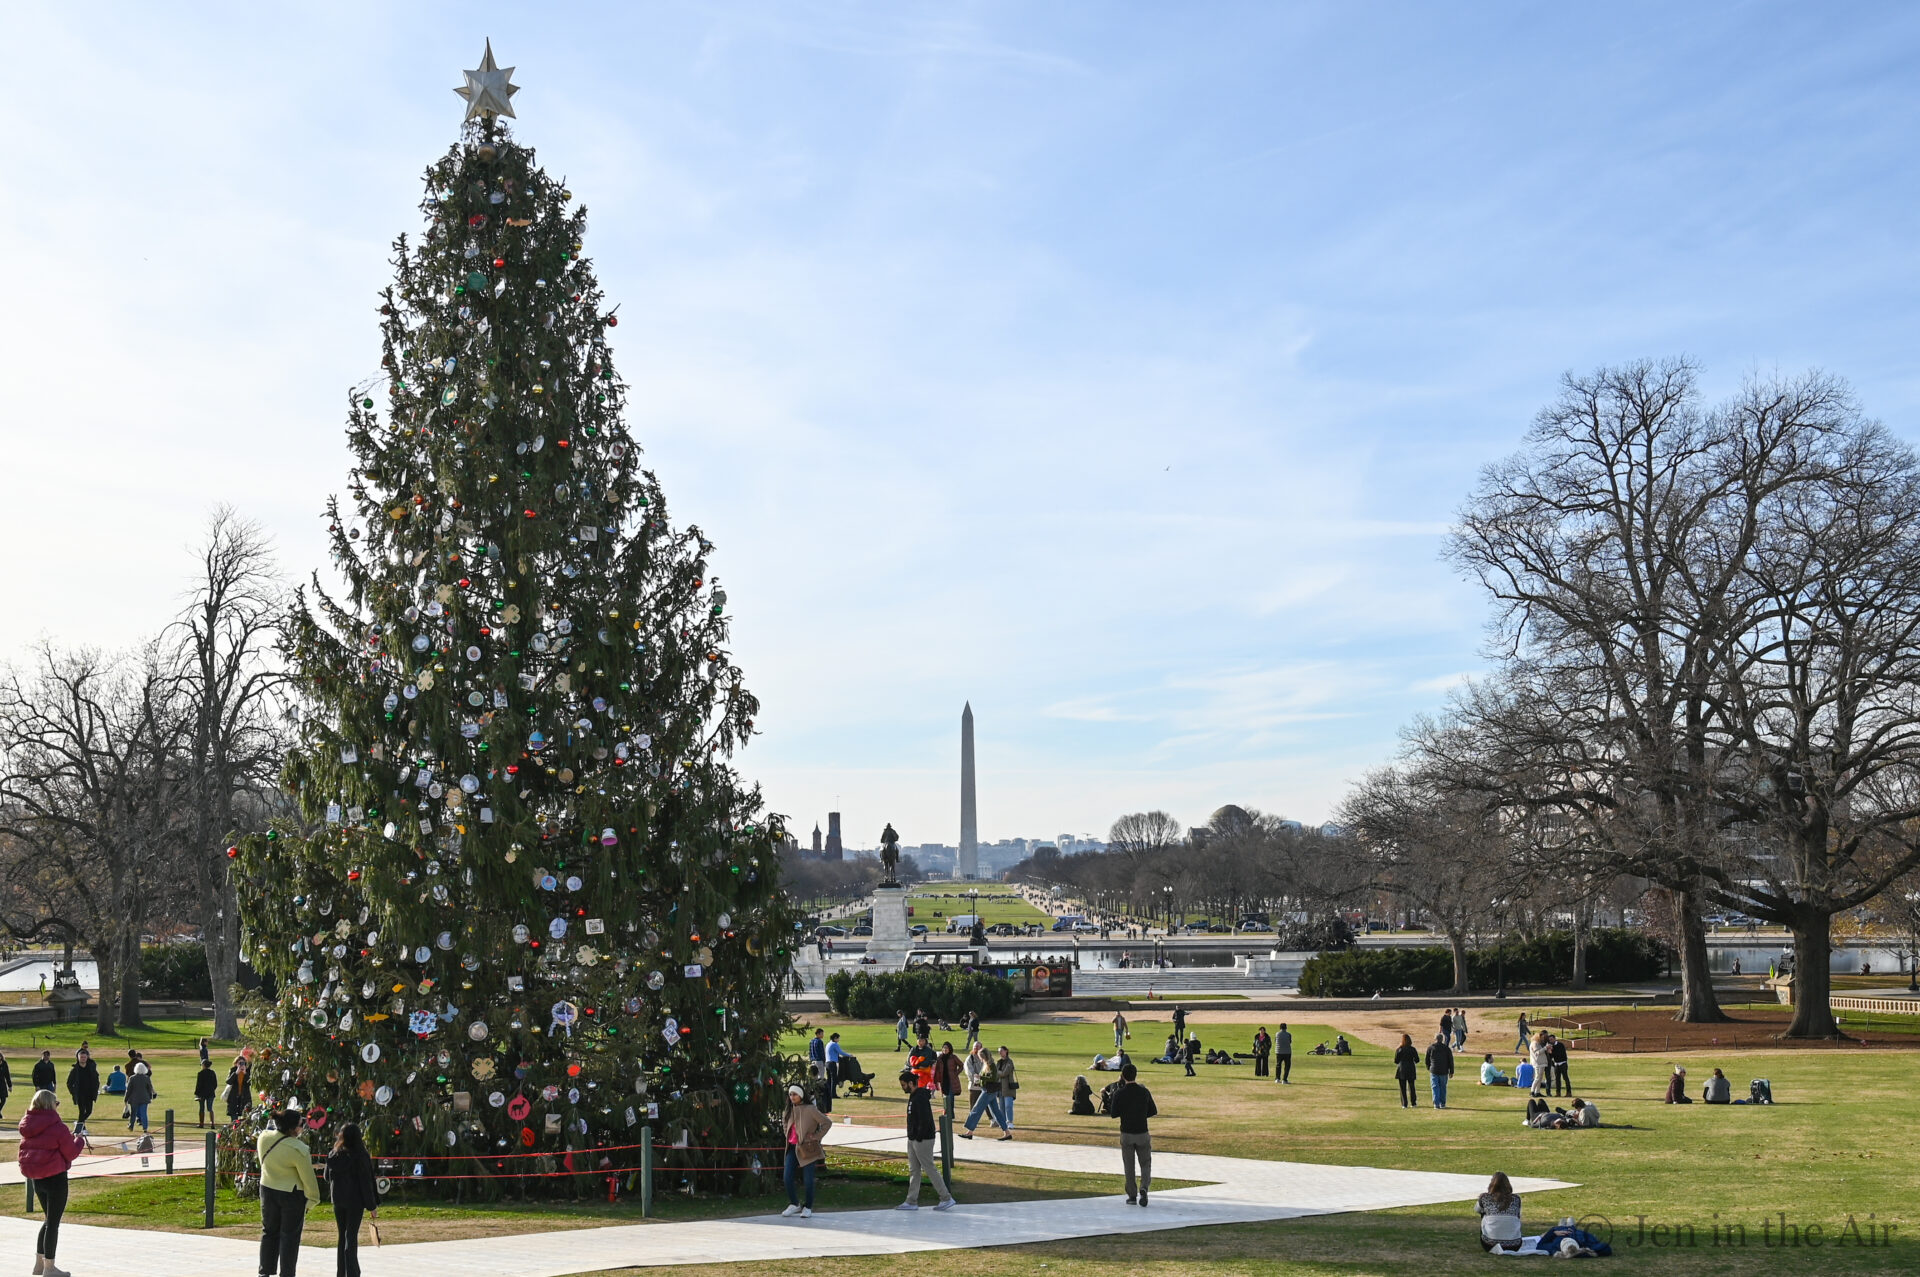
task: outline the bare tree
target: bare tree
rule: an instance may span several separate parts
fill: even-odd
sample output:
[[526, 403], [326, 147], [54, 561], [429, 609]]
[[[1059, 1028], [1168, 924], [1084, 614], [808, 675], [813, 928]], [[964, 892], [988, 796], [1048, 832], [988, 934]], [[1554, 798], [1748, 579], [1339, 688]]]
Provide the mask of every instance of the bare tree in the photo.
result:
[[167, 904], [161, 889], [181, 832], [179, 752], [187, 726], [177, 711], [173, 674], [155, 646], [118, 661], [90, 652], [61, 653], [43, 646], [29, 675], [11, 669], [0, 675], [0, 743], [6, 751], [0, 773], [0, 830], [27, 864], [10, 866], [13, 886], [40, 899], [48, 917], [73, 917], [84, 926], [100, 972], [99, 1033], [114, 1032], [113, 998], [118, 992], [120, 1024], [140, 1025], [140, 945], [144, 923]]
[[1749, 574], [1771, 507], [1783, 492], [1824, 483], [1833, 473], [1835, 445], [1854, 423], [1846, 388], [1817, 374], [1791, 382], [1753, 383], [1731, 404], [1710, 413], [1700, 407], [1695, 368], [1686, 362], [1640, 363], [1565, 380], [1560, 398], [1541, 413], [1521, 453], [1487, 470], [1448, 543], [1450, 559], [1487, 588], [1500, 607], [1495, 654], [1519, 669], [1524, 743], [1515, 750], [1544, 782], [1526, 802], [1552, 802], [1587, 825], [1589, 850], [1606, 855], [1610, 871], [1641, 875], [1672, 893], [1681, 922], [1682, 1020], [1723, 1020], [1709, 975], [1702, 914], [1726, 879], [1718, 872], [1728, 814], [1718, 799], [1727, 758], [1721, 718], [1738, 642], [1766, 607]]
[[1358, 860], [1368, 868], [1372, 886], [1409, 901], [1428, 914], [1450, 945], [1454, 966], [1453, 995], [1468, 993], [1468, 947], [1477, 927], [1503, 909], [1514, 884], [1526, 880], [1514, 874], [1498, 815], [1484, 802], [1462, 797], [1433, 761], [1414, 752], [1400, 765], [1380, 769], [1367, 775], [1342, 802], [1340, 820], [1350, 830]]
[[239, 915], [226, 847], [237, 833], [262, 824], [276, 805], [274, 780], [285, 743], [284, 677], [271, 658], [286, 602], [265, 532], [226, 507], [215, 510], [197, 557], [197, 571], [188, 606], [171, 631], [180, 693], [189, 728], [186, 738], [186, 841], [194, 901], [212, 987], [215, 1037], [232, 1038], [239, 1032], [231, 992], [237, 977], [240, 952]]

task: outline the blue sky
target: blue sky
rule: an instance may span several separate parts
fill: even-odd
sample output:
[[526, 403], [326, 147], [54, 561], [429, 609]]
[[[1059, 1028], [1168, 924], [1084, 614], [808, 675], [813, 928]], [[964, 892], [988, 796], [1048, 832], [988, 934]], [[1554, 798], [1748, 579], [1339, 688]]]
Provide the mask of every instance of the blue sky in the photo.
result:
[[46, 638], [129, 643], [172, 613], [198, 523], [222, 499], [267, 523], [297, 573], [323, 562], [319, 509], [344, 478], [343, 395], [378, 365], [372, 309], [392, 236], [417, 227], [418, 173], [458, 132], [460, 76], [488, 37], [521, 86], [518, 131], [591, 209], [588, 251], [622, 315], [616, 355], [636, 390], [633, 420], [675, 508], [713, 538], [764, 734], [741, 763], [801, 829], [836, 806], [862, 844], [890, 819], [909, 843], [957, 837], [958, 712], [970, 698], [978, 719], [983, 837], [1102, 831], [1120, 811], [1159, 805], [1192, 822], [1227, 800], [1318, 821], [1351, 779], [1392, 752], [1397, 727], [1477, 666], [1484, 607], [1436, 558], [1438, 540], [1480, 465], [1510, 450], [1563, 371], [1646, 355], [1691, 354], [1719, 393], [1750, 372], [1820, 366], [1852, 379], [1870, 413], [1915, 436], [1920, 10], [1910, 6], [1668, 5], [907, 4], [471, 4], [279, 6], [10, 5], [0, 238], [10, 304], [0, 311], [9, 590], [0, 653]]

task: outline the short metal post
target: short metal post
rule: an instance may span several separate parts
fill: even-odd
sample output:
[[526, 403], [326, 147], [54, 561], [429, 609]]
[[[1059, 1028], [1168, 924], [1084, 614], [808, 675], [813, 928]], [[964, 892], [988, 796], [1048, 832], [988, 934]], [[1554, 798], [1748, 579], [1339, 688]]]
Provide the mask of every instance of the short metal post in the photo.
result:
[[955, 1110], [955, 1096], [949, 1093], [944, 1096], [944, 1110], [940, 1120], [941, 1153], [944, 1178], [951, 1184], [953, 1173], [954, 1149], [954, 1138], [953, 1125]]
[[175, 1112], [170, 1108], [164, 1111], [164, 1173], [170, 1175], [174, 1173], [175, 1134]]
[[30, 1214], [36, 1211], [36, 1199], [34, 1183], [33, 1179], [22, 1179], [25, 1186], [25, 1212]]
[[214, 1228], [216, 1199], [217, 1161], [217, 1139], [215, 1133], [209, 1131], [205, 1137], [204, 1182], [204, 1227], [209, 1229]]
[[640, 1190], [642, 1218], [651, 1217], [653, 1191], [653, 1143], [651, 1126], [641, 1126]]

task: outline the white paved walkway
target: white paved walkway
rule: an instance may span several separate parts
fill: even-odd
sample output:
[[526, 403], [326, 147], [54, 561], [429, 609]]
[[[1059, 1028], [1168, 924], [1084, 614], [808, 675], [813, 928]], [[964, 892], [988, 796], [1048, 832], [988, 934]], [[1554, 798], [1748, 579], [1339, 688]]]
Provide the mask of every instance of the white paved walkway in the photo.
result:
[[[624, 1225], [481, 1239], [362, 1248], [366, 1277], [550, 1277], [624, 1267], [913, 1252], [1025, 1243], [1470, 1200], [1484, 1187], [1484, 1176], [1279, 1162], [1164, 1152], [1155, 1157], [1155, 1174], [1169, 1180], [1207, 1181], [1199, 1186], [1153, 1194], [1150, 1208], [1129, 1207], [1121, 1196], [960, 1206], [952, 1212], [873, 1210], [835, 1212], [827, 1198], [811, 1221], [768, 1215], [690, 1223]], [[256, 1272], [257, 1245], [236, 1239], [62, 1224], [59, 1264], [85, 1277], [249, 1277]], [[975, 1140], [957, 1143], [960, 1160], [1116, 1175], [1119, 1155], [1112, 1147]], [[901, 1150], [904, 1137], [897, 1130], [841, 1125], [830, 1132], [832, 1144]], [[15, 1256], [31, 1256], [37, 1224], [0, 1216], [0, 1246]], [[304, 1249], [300, 1270], [313, 1274], [331, 1272], [335, 1259], [330, 1249]], [[1571, 1186], [1555, 1180], [1520, 1180], [1514, 1186], [1524, 1194]], [[1463, 1209], [1463, 1235], [1472, 1227]]]

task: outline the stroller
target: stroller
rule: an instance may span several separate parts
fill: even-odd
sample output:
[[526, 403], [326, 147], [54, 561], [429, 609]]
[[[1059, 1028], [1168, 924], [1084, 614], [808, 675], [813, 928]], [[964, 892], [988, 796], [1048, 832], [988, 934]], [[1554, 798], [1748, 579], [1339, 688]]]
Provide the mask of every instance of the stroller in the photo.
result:
[[839, 1082], [845, 1089], [845, 1095], [873, 1097], [874, 1093], [873, 1087], [874, 1073], [863, 1071], [858, 1058], [850, 1054], [843, 1054], [839, 1062], [838, 1071]]

